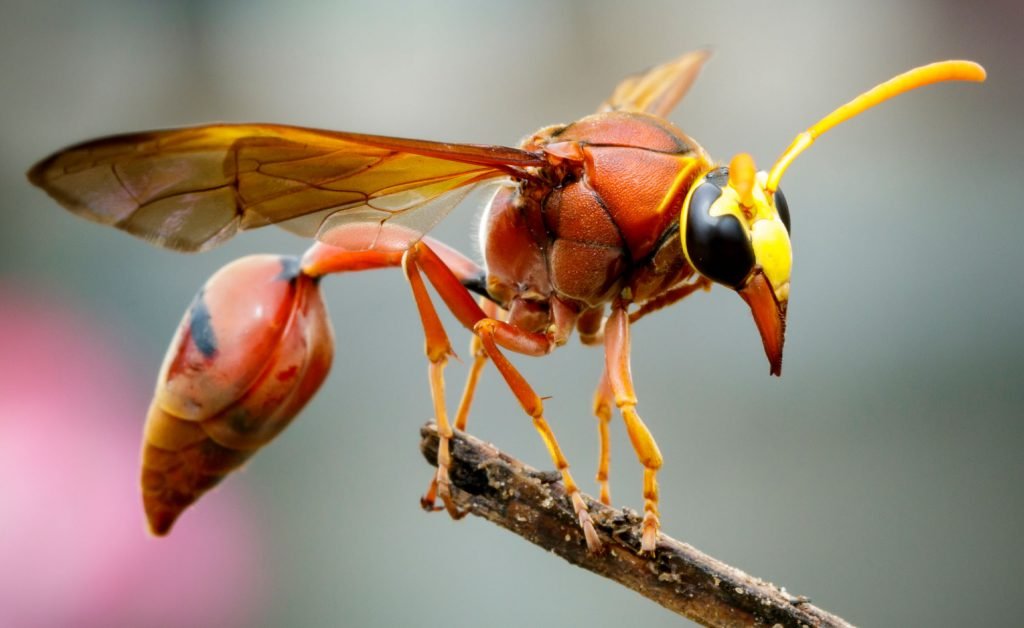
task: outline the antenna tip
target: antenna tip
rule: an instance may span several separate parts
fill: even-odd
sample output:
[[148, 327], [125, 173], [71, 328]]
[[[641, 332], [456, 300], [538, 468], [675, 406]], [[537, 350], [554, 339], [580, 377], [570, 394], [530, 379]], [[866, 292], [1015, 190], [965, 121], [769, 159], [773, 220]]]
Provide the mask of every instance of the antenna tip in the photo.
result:
[[977, 82], [983, 82], [987, 77], [987, 73], [983, 66], [975, 62], [967, 60], [950, 60], [932, 64], [942, 71], [943, 75], [939, 80], [955, 80]]
[[977, 82], [984, 82], [987, 77], [987, 73], [983, 66], [975, 62], [969, 61], [965, 63], [967, 63], [972, 67], [974, 74], [973, 80]]

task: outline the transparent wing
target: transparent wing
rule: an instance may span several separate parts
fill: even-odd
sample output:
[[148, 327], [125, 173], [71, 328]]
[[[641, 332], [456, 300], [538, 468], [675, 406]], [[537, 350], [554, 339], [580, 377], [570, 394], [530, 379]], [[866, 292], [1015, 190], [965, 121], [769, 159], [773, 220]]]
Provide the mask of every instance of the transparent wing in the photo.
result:
[[276, 224], [298, 234], [353, 248], [404, 248], [427, 232], [478, 183], [505, 176], [527, 178], [526, 168], [545, 165], [542, 156], [513, 148], [442, 143], [261, 124], [207, 126], [115, 136], [79, 144], [54, 154], [31, 169], [28, 178], [70, 211], [90, 220], [121, 229], [163, 247], [183, 251], [202, 251], [213, 247], [242, 230]]
[[674, 60], [655, 67], [645, 72], [628, 77], [618, 85], [609, 99], [600, 107], [599, 112], [622, 110], [648, 113], [661, 117], [667, 117], [672, 110], [685, 95], [699, 74], [702, 67], [711, 54], [709, 50], [702, 49], [690, 52]]

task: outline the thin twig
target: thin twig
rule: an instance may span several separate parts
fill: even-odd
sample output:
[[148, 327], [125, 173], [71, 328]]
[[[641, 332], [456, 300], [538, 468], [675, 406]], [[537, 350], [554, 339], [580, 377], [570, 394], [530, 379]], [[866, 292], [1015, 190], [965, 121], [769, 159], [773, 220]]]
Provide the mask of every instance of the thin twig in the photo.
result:
[[[654, 556], [639, 556], [641, 517], [629, 509], [614, 509], [586, 498], [606, 551], [596, 554], [589, 552], [557, 472], [540, 472], [468, 435], [457, 433], [451, 447], [453, 496], [459, 507], [493, 522], [558, 555], [573, 564], [616, 581], [675, 612], [707, 626], [792, 626], [851, 627], [846, 621], [776, 587], [702, 553], [688, 545], [661, 534]], [[421, 449], [429, 463], [436, 465], [438, 434], [433, 422], [421, 427]]]

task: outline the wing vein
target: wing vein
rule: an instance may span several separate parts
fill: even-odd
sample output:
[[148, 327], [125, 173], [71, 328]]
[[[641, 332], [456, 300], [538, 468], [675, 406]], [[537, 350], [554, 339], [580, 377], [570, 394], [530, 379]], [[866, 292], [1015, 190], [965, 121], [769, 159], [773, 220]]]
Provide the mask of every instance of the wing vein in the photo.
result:
[[[74, 145], [43, 160], [30, 171], [29, 179], [67, 208], [88, 219], [119, 228], [159, 246], [182, 251], [206, 250], [231, 237], [236, 231], [276, 224], [301, 235], [329, 240], [337, 227], [356, 247], [415, 240], [431, 229], [481, 181], [506, 176], [521, 180], [535, 177], [527, 169], [548, 163], [543, 155], [514, 148], [433, 142], [263, 124], [207, 125], [203, 126], [114, 136]], [[377, 239], [368, 236], [375, 230], [381, 231]]]

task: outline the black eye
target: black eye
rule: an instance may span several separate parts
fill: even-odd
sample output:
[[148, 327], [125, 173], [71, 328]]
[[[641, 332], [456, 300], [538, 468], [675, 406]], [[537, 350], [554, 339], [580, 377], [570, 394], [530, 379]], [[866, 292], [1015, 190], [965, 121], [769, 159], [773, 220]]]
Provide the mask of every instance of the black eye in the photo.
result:
[[775, 206], [780, 218], [785, 226], [788, 233], [791, 235], [790, 215], [788, 203], [780, 188], [775, 191]]
[[754, 267], [755, 257], [746, 230], [737, 218], [731, 215], [711, 216], [710, 211], [713, 204], [722, 195], [722, 188], [715, 183], [721, 182], [724, 186], [728, 179], [727, 169], [723, 168], [709, 174], [692, 195], [687, 212], [684, 243], [688, 257], [697, 271], [710, 279], [736, 289], [740, 288], [743, 281]]

